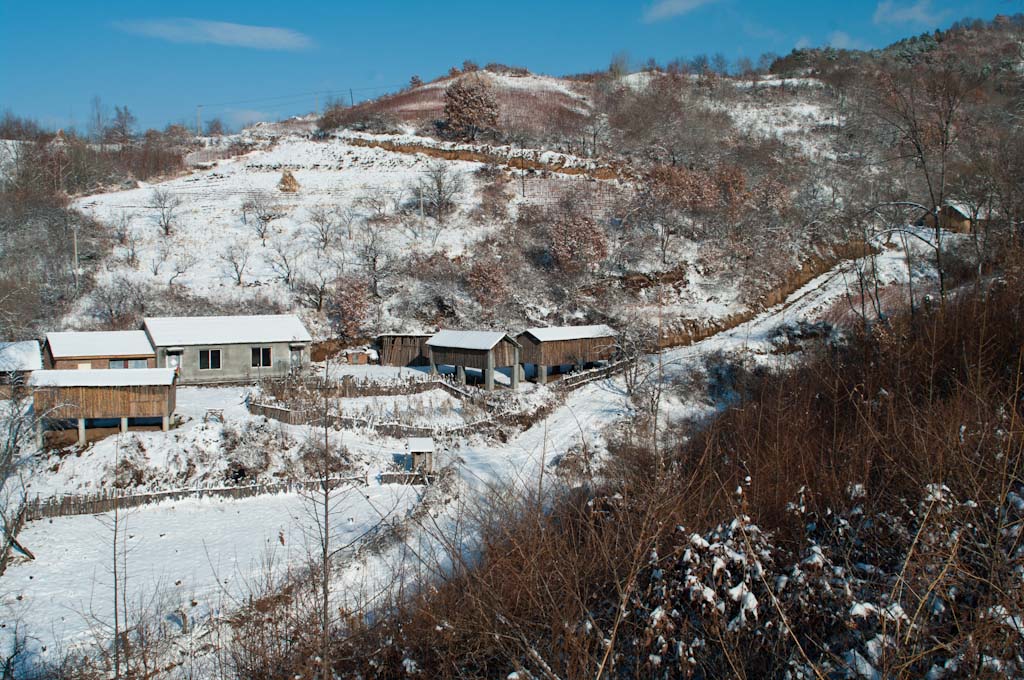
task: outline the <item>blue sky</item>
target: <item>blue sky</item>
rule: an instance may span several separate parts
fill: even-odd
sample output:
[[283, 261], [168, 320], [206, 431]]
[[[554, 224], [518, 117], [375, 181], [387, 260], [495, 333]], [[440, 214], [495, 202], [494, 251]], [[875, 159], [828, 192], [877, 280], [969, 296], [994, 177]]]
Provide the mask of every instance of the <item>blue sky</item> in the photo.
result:
[[218, 116], [235, 125], [253, 118], [269, 119], [312, 110], [317, 100], [352, 89], [359, 100], [406, 84], [413, 73], [429, 80], [466, 59], [522, 65], [541, 73], [564, 74], [604, 68], [614, 53], [625, 52], [638, 64], [652, 56], [661, 62], [702, 53], [755, 57], [767, 51], [785, 54], [795, 46], [832, 44], [838, 47], [879, 47], [905, 36], [941, 27], [966, 16], [985, 18], [1024, 10], [1024, 3], [1007, 0], [853, 0], [832, 3], [790, 0], [652, 0], [645, 2], [598, 0], [404, 2], [399, 0], [368, 2], [281, 0], [266, 2], [252, 0], [149, 2], [134, 0], [20, 2], [0, 1], [0, 108], [36, 118], [48, 126], [84, 125], [93, 96], [100, 96], [105, 106], [129, 105], [143, 126], [161, 126], [172, 121], [195, 121], [196, 104], [205, 104], [204, 117]]

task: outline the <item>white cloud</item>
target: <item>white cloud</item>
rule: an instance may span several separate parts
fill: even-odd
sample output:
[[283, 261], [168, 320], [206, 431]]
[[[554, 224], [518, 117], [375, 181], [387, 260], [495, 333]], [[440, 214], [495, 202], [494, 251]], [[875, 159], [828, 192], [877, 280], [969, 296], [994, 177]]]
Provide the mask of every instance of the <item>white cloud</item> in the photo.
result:
[[314, 43], [311, 38], [301, 33], [290, 29], [258, 26], [185, 18], [173, 19], [145, 20], [116, 22], [115, 27], [124, 32], [156, 38], [177, 43], [204, 43], [238, 47], [273, 50], [299, 50], [312, 47]]
[[809, 37], [805, 36], [801, 36], [796, 42], [794, 46], [797, 49], [803, 49], [811, 47], [812, 43]]
[[665, 20], [688, 13], [703, 6], [716, 3], [720, 0], [659, 0], [644, 10], [643, 20], [647, 23], [652, 23]]
[[858, 50], [867, 49], [867, 46], [861, 41], [854, 38], [844, 31], [833, 31], [828, 38], [828, 44], [832, 47], [839, 49]]
[[933, 26], [938, 24], [949, 14], [949, 10], [937, 10], [932, 7], [932, 0], [917, 0], [911, 4], [901, 6], [892, 0], [884, 0], [877, 5], [872, 21], [877, 25], [910, 24]]

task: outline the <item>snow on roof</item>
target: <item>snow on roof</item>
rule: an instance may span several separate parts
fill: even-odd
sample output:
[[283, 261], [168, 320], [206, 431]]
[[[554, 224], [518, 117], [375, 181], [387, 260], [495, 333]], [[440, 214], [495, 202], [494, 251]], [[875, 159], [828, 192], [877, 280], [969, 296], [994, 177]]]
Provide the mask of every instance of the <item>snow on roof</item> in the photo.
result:
[[614, 337], [618, 334], [607, 325], [589, 325], [587, 326], [566, 326], [525, 329], [524, 333], [529, 333], [541, 342], [547, 342], [595, 338]]
[[144, 319], [144, 325], [157, 347], [226, 344], [239, 344], [285, 342], [311, 342], [311, 335], [296, 315], [253, 315], [249, 316], [170, 317]]
[[34, 372], [30, 379], [30, 385], [37, 387], [107, 387], [171, 385], [175, 378], [175, 370], [170, 368], [148, 368], [146, 369], [107, 369], [85, 370], [45, 370]]
[[432, 438], [413, 437], [407, 439], [407, 450], [410, 452], [432, 452], [436, 449]]
[[0, 372], [19, 371], [34, 371], [42, 369], [42, 363], [40, 349], [38, 342], [34, 340], [30, 341], [8, 342], [0, 343]]
[[154, 356], [154, 351], [144, 331], [97, 331], [93, 332], [47, 332], [46, 339], [53, 358], [84, 357], [105, 357]]
[[433, 347], [445, 347], [472, 350], [490, 350], [506, 337], [506, 333], [487, 331], [473, 331], [441, 330], [429, 339], [426, 344]]

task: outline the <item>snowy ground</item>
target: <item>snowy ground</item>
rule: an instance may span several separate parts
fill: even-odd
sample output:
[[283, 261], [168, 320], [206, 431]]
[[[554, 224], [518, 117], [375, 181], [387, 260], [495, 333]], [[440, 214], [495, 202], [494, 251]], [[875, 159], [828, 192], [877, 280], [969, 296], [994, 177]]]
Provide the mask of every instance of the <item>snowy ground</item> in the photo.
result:
[[[270, 579], [280, 577], [285, 569], [301, 569], [315, 549], [315, 523], [310, 515], [311, 501], [293, 493], [236, 500], [204, 499], [163, 503], [125, 511], [122, 516], [129, 611], [141, 605], [159, 616], [185, 612], [193, 626], [211, 615], [231, 610]], [[77, 516], [29, 523], [18, 538], [35, 553], [35, 561], [12, 561], [0, 584], [0, 618], [11, 624], [17, 622], [30, 632], [29, 648], [43, 652], [90, 642], [94, 631], [112, 625], [112, 514]], [[346, 493], [337, 512], [336, 541], [340, 545], [360, 536], [386, 516], [400, 517], [417, 502], [418, 489], [409, 486], [389, 485], [358, 488]]]

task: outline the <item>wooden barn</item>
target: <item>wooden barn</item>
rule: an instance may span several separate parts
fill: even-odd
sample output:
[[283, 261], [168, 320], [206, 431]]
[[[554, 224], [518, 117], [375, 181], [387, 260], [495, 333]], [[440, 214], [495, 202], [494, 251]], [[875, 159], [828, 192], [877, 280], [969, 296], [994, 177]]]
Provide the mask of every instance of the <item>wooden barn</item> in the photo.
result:
[[519, 369], [521, 345], [514, 339], [503, 332], [442, 330], [430, 338], [426, 343], [431, 374], [437, 373], [437, 366], [447, 365], [454, 366], [459, 383], [466, 384], [466, 368], [475, 369], [482, 371], [485, 389], [492, 392], [494, 385], [494, 372], [497, 367], [511, 367], [511, 385], [513, 389], [518, 389], [520, 374]]
[[537, 379], [541, 384], [546, 383], [549, 369], [554, 366], [569, 365], [581, 366], [599, 361], [608, 361], [614, 356], [616, 344], [616, 331], [605, 325], [590, 325], [537, 328], [527, 329], [516, 337], [522, 348], [521, 360], [523, 364], [535, 364]]
[[156, 367], [156, 354], [145, 332], [141, 331], [54, 332], [47, 333], [44, 348], [44, 361], [46, 369], [85, 369], [152, 368]]
[[39, 343], [34, 340], [29, 341], [11, 342], [0, 343], [0, 398], [10, 398], [15, 388], [26, 384], [29, 377], [34, 372], [42, 369], [42, 360]]
[[426, 366], [429, 362], [426, 343], [432, 335], [428, 334], [409, 334], [390, 333], [377, 336], [377, 344], [379, 348], [379, 359], [381, 365], [401, 367], [410, 366]]
[[[967, 205], [950, 201], [938, 210], [938, 219], [940, 228], [959, 233], [973, 233], [977, 227], [984, 227], [991, 219], [990, 211], [986, 208], [973, 210]], [[919, 226], [926, 226], [930, 228], [935, 228], [935, 216], [931, 213], [926, 213], [918, 222]]]
[[46, 370], [34, 372], [29, 381], [33, 391], [34, 409], [41, 424], [44, 419], [50, 422], [77, 421], [79, 446], [85, 444], [87, 423], [108, 420], [119, 420], [123, 432], [132, 424], [142, 424], [143, 420], [159, 423], [164, 430], [168, 430], [170, 417], [176, 406], [176, 376], [173, 368], [145, 369], [71, 370]]

